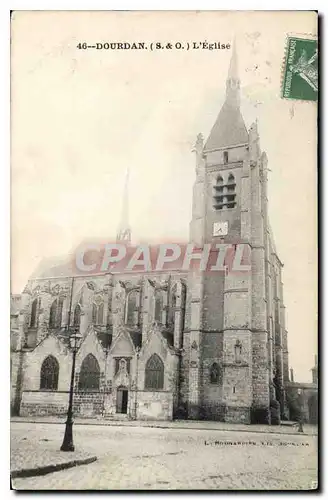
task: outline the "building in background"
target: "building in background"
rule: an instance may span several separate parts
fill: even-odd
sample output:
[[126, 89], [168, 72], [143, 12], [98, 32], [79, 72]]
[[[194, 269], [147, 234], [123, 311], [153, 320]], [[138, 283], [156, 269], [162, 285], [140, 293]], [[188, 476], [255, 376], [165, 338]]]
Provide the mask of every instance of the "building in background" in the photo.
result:
[[292, 367], [290, 370], [290, 380], [286, 385], [287, 399], [291, 420], [298, 420], [301, 414], [304, 421], [313, 424], [318, 424], [318, 358], [316, 354], [315, 359], [315, 366], [311, 369], [312, 373], [312, 383], [303, 383], [294, 381], [294, 373]]

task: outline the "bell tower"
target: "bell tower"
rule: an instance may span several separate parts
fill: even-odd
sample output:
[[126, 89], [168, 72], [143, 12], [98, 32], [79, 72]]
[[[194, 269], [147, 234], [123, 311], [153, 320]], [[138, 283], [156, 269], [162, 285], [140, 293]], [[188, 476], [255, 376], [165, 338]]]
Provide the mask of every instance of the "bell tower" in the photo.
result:
[[[199, 134], [194, 149], [196, 155], [196, 177], [193, 192], [192, 220], [190, 226], [190, 242], [201, 248], [208, 242], [213, 249], [218, 245], [225, 244], [236, 250], [236, 245], [243, 244], [243, 251], [249, 256], [250, 268], [249, 272], [238, 272], [228, 269], [220, 271], [190, 272], [189, 279], [190, 328], [185, 342], [188, 370], [188, 389], [189, 417], [249, 423], [253, 420], [254, 411], [259, 422], [268, 422], [269, 392], [266, 321], [264, 251], [264, 227], [262, 214], [261, 179], [261, 156], [256, 126], [248, 133], [240, 109], [240, 82], [236, 49], [234, 43], [226, 84], [226, 94], [224, 103], [205, 143]], [[211, 250], [211, 261], [216, 262], [218, 251]]]

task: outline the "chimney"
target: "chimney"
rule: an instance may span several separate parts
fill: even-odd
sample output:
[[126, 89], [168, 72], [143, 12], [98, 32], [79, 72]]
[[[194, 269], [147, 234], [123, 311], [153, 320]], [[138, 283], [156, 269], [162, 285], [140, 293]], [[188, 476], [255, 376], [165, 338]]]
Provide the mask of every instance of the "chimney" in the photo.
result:
[[290, 378], [291, 382], [294, 382], [294, 375], [293, 368], [290, 368]]

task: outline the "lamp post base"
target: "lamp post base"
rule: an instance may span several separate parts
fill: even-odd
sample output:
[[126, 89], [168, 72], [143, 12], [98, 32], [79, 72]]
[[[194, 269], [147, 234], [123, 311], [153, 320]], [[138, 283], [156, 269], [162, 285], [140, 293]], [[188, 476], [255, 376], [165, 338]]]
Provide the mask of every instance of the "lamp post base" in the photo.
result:
[[73, 422], [68, 420], [66, 422], [65, 433], [62, 445], [60, 449], [62, 451], [68, 452], [67, 451], [73, 452], [75, 449], [73, 443], [73, 431], [72, 433], [73, 427]]

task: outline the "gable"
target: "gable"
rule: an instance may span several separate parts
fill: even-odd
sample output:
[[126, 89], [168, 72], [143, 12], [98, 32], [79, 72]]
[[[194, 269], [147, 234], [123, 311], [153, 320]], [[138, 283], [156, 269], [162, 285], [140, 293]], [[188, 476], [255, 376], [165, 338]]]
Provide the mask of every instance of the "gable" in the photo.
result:
[[116, 342], [114, 342], [111, 352], [114, 355], [123, 355], [121, 356], [134, 354], [134, 349], [131, 340], [130, 340], [125, 332], [122, 332], [119, 336]]
[[161, 332], [154, 328], [148, 333], [148, 337], [147, 341], [143, 346], [140, 353], [141, 357], [147, 358], [151, 355], [156, 353], [164, 360], [166, 359], [170, 350], [166, 342], [162, 336]]
[[56, 355], [67, 354], [67, 349], [64, 343], [58, 338], [53, 335], [48, 335], [29, 353], [29, 357], [33, 357], [34, 355], [38, 356], [41, 354], [43, 355], [47, 353]]
[[105, 361], [105, 354], [103, 349], [93, 328], [91, 327], [88, 334], [86, 336], [83, 341], [77, 354], [78, 359], [81, 363], [85, 357], [89, 354], [93, 354], [100, 363]]

